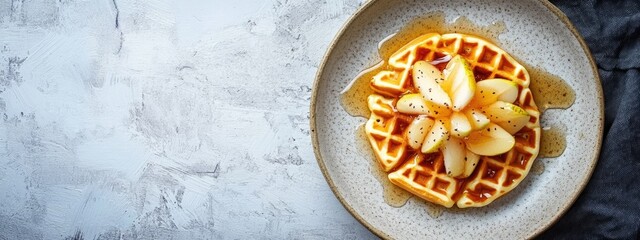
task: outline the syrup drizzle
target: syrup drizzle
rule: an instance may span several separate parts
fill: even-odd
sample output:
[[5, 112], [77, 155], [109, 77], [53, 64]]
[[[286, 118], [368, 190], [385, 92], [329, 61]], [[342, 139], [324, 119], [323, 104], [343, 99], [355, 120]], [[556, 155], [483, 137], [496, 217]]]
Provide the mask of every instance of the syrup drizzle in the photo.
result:
[[[447, 23], [443, 12], [434, 12], [423, 17], [415, 19], [396, 33], [386, 38], [379, 43], [379, 57], [387, 60], [393, 53], [412, 40], [424, 34], [432, 32], [445, 33], [464, 33], [482, 37], [498, 45], [500, 44], [498, 36], [507, 30], [503, 21], [493, 23], [487, 26], [481, 26], [474, 23], [465, 17], [459, 17], [452, 23]], [[538, 68], [524, 65], [529, 73], [531, 80], [530, 88], [533, 93], [535, 101], [541, 113], [548, 109], [568, 109], [575, 100], [575, 93], [567, 83], [557, 76]], [[352, 116], [368, 118], [370, 112], [367, 105], [367, 97], [374, 92], [370, 86], [371, 80], [379, 71], [390, 68], [383, 59], [370, 68], [363, 71], [341, 92], [341, 103], [346, 112]], [[372, 175], [379, 181], [383, 188], [384, 202], [393, 207], [402, 207], [413, 195], [391, 183], [387, 177], [387, 173], [381, 170], [373, 153], [369, 142], [366, 136], [363, 123], [357, 129], [355, 135], [360, 153], [365, 154], [367, 159], [370, 159], [370, 167]], [[539, 157], [547, 158], [560, 156], [564, 151], [566, 144], [564, 133], [555, 128], [542, 129], [541, 146]], [[444, 207], [438, 206], [426, 208], [430, 216], [436, 218], [442, 214]], [[541, 174], [545, 168], [541, 162], [531, 168], [535, 174]]]
[[544, 171], [544, 163], [542, 161], [538, 160], [539, 161], [534, 161], [531, 167], [530, 172], [531, 172], [537, 175], [541, 175]]
[[540, 143], [540, 147], [538, 157], [541, 158], [554, 158], [562, 155], [566, 147], [566, 143], [565, 134], [560, 128], [551, 128], [542, 130], [542, 135]]
[[[575, 102], [575, 93], [567, 83], [559, 77], [553, 74], [547, 72], [537, 67], [525, 66], [530, 76], [531, 82], [529, 86], [532, 92], [534, 100], [540, 112], [543, 113], [548, 109], [567, 109]], [[544, 127], [541, 132], [541, 145], [538, 158], [552, 158], [559, 157], [564, 152], [566, 145], [565, 133], [557, 127], [552, 126], [550, 127]]]
[[361, 117], [368, 118], [370, 113], [367, 104], [367, 100], [368, 96], [374, 93], [373, 89], [370, 86], [370, 80], [378, 73], [382, 63], [382, 61], [374, 66], [362, 72], [356, 76], [355, 80], [350, 83], [341, 94], [341, 103], [346, 112], [353, 116], [357, 117]]
[[[382, 40], [378, 45], [379, 55], [381, 59], [387, 59], [396, 51], [412, 40], [424, 34], [434, 32], [445, 33], [449, 33], [453, 32], [471, 34], [477, 36], [482, 36], [495, 43], [499, 43], [498, 36], [506, 30], [504, 22], [500, 21], [487, 26], [480, 26], [475, 24], [465, 17], [459, 17], [452, 23], [446, 23], [445, 17], [444, 13], [438, 11], [413, 20], [399, 31]], [[346, 112], [355, 117], [361, 117], [368, 118], [370, 113], [367, 106], [367, 97], [374, 92], [370, 86], [370, 82], [373, 76], [382, 70], [387, 69], [389, 66], [382, 60], [372, 67], [361, 72], [341, 93], [341, 103]]]
[[525, 66], [530, 76], [531, 82], [529, 87], [532, 92], [534, 100], [538, 108], [541, 113], [548, 109], [567, 109], [575, 102], [575, 93], [567, 83], [559, 77], [553, 74], [547, 72], [537, 67]]

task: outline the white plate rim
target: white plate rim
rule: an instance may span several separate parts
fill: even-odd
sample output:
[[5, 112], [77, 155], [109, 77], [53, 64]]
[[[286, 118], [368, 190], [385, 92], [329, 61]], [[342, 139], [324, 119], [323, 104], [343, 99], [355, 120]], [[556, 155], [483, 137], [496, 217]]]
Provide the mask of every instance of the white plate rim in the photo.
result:
[[[336, 35], [331, 42], [323, 57], [316, 73], [312, 88], [312, 92], [310, 102], [310, 133], [315, 156], [321, 171], [327, 182], [330, 188], [339, 201], [348, 212], [369, 230], [380, 238], [387, 239], [392, 239], [389, 235], [373, 226], [349, 205], [341, 194], [337, 189], [327, 169], [321, 154], [319, 142], [316, 129], [316, 102], [318, 93], [317, 89], [327, 61], [330, 55], [332, 54], [336, 44], [357, 17], [371, 6], [378, 0], [369, 0], [362, 5], [341, 27]], [[596, 89], [600, 103], [600, 120], [598, 123], [598, 136], [595, 153], [600, 153], [603, 138], [604, 116], [604, 101], [602, 85], [595, 61], [590, 51], [588, 46], [578, 31], [565, 14], [554, 5], [547, 0], [537, 0], [550, 10], [562, 22], [578, 41], [590, 63], [596, 83]], [[559, 220], [575, 202], [588, 183], [598, 162], [599, 154], [594, 154], [591, 165], [580, 184], [571, 195], [571, 199], [558, 212], [539, 228], [534, 230], [526, 237], [527, 239], [534, 238]]]

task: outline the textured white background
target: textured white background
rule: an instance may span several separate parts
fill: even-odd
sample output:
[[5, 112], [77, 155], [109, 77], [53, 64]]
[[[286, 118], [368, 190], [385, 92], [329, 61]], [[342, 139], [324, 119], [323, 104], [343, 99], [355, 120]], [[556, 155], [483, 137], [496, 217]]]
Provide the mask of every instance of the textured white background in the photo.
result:
[[341, 26], [364, 1], [263, 1], [78, 0], [0, 0], [0, 239], [61, 239], [79, 237], [86, 239], [143, 239], [330, 238], [334, 239], [373, 238], [371, 234], [347, 213], [331, 192], [318, 167], [310, 144], [308, 111], [313, 77], [328, 45]]

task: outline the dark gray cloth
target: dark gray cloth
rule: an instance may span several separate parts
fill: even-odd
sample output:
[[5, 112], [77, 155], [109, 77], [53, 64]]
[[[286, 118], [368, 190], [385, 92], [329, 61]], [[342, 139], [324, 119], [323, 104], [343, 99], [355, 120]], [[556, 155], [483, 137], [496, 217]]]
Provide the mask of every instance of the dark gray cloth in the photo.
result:
[[575, 203], [560, 220], [538, 238], [545, 239], [640, 239], [640, 0], [620, 1], [587, 1], [551, 1], [567, 15], [585, 39], [596, 60], [603, 86], [605, 98], [605, 119], [604, 138], [598, 163], [591, 179], [585, 189]]

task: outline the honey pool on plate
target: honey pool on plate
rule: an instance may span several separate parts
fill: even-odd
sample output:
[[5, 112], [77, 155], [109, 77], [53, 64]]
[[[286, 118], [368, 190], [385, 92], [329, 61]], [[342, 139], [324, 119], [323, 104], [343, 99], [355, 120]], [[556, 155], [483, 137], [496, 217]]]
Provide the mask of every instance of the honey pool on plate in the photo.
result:
[[[471, 34], [488, 39], [495, 43], [499, 43], [498, 37], [506, 28], [501, 21], [488, 26], [478, 26], [462, 16], [452, 23], [446, 23], [443, 13], [437, 12], [414, 20], [398, 32], [384, 39], [379, 45], [379, 56], [383, 59], [387, 59], [397, 50], [415, 38], [429, 32], [454, 32]], [[531, 81], [530, 87], [539, 110], [542, 114], [546, 109], [567, 109], [572, 105], [575, 99], [575, 92], [560, 78], [539, 68], [525, 65], [529, 73]], [[390, 69], [383, 60], [370, 68], [361, 72], [341, 94], [341, 103], [346, 112], [355, 117], [368, 117], [370, 112], [367, 106], [367, 97], [375, 92], [370, 86], [370, 80], [380, 71]], [[371, 172], [382, 185], [384, 201], [389, 205], [395, 207], [402, 207], [413, 195], [389, 182], [386, 173], [379, 168], [366, 137], [363, 123], [354, 133], [360, 153], [365, 154], [366, 158], [371, 160]], [[538, 158], [560, 157], [566, 146], [564, 133], [561, 129], [550, 126], [542, 129], [541, 145]], [[544, 167], [539, 163], [531, 170], [536, 174], [541, 174]], [[429, 213], [433, 217], [439, 215]]]

